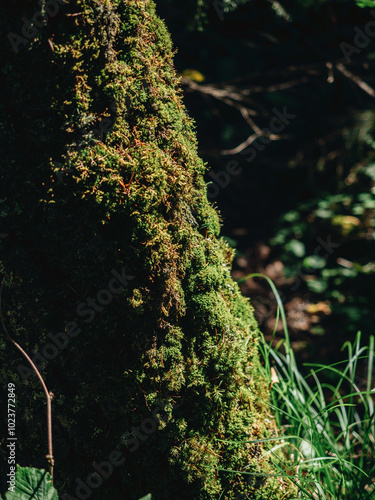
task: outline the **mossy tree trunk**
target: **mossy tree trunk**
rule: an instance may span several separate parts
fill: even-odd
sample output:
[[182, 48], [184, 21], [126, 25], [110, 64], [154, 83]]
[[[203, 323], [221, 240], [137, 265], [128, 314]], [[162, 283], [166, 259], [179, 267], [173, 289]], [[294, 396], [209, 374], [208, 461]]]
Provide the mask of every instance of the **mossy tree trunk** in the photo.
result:
[[[170, 37], [150, 0], [55, 0], [39, 2], [9, 2], [0, 7], [4, 46], [0, 55], [5, 84], [0, 100], [1, 145], [0, 232], [0, 260], [6, 279], [2, 302], [5, 319], [16, 340], [35, 358], [54, 394], [54, 437], [57, 487], [72, 498], [83, 498], [88, 487], [94, 499], [136, 499], [150, 491], [155, 499], [204, 499], [221, 498], [287, 498], [288, 486], [279, 479], [228, 473], [221, 470], [274, 473], [267, 459], [260, 461], [262, 447], [248, 442], [271, 434], [274, 425], [267, 411], [267, 385], [260, 370], [257, 352], [258, 332], [251, 307], [229, 275], [233, 252], [219, 236], [220, 216], [207, 201], [203, 162], [197, 155], [196, 139], [191, 119], [187, 116], [173, 65], [173, 52]], [[21, 465], [44, 466], [44, 400], [37, 381], [12, 345], [0, 350], [3, 381], [16, 380], [18, 403], [18, 458]], [[96, 465], [113, 457], [114, 464], [106, 480], [92, 474]]]

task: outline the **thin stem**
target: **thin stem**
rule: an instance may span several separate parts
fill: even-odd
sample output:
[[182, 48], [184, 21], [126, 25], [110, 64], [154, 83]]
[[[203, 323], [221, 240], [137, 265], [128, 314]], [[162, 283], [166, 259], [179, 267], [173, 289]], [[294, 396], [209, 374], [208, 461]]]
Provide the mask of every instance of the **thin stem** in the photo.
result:
[[4, 276], [1, 284], [0, 291], [0, 318], [3, 329], [6, 335], [8, 340], [20, 351], [30, 364], [35, 372], [41, 383], [46, 396], [47, 402], [47, 423], [48, 445], [48, 455], [46, 455], [49, 465], [49, 473], [53, 479], [53, 473], [54, 463], [53, 452], [52, 429], [52, 405], [53, 393], [49, 391], [38, 369], [32, 360], [29, 356], [24, 350], [10, 335], [6, 327], [2, 311], [2, 295], [5, 278]]

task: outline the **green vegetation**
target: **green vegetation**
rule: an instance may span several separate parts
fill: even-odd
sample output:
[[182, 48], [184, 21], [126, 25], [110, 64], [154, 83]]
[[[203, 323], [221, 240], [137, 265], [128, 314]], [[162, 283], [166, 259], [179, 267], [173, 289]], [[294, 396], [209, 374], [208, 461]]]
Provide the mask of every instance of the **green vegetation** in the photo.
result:
[[32, 499], [37, 500], [58, 500], [57, 492], [52, 483], [52, 479], [49, 473], [44, 470], [40, 470], [32, 468], [22, 467], [17, 466], [17, 469], [15, 479], [15, 485], [14, 489], [8, 491], [5, 496], [6, 500], [28, 500]]
[[[373, 368], [374, 344], [372, 336], [369, 346], [360, 346], [360, 334], [353, 343], [346, 343], [349, 356], [347, 360], [333, 365], [311, 364], [311, 374], [305, 378], [299, 371], [290, 351], [285, 355], [271, 349], [265, 344], [265, 352], [275, 364], [278, 382], [273, 385], [273, 403], [272, 408], [276, 415], [278, 424], [284, 431], [281, 442], [270, 450], [271, 455], [281, 445], [290, 462], [287, 473], [291, 475], [300, 492], [299, 498], [330, 500], [373, 499], [375, 492], [374, 474], [375, 470], [375, 463], [372, 451], [375, 433], [374, 408], [374, 375]], [[279, 465], [281, 471], [285, 470], [285, 463]]]
[[372, 254], [375, 237], [375, 167], [369, 154], [369, 160], [364, 164], [357, 165], [349, 172], [346, 183], [338, 193], [320, 192], [318, 198], [313, 198], [299, 204], [280, 218], [277, 225], [277, 232], [269, 243], [278, 251], [285, 266], [285, 274], [287, 278], [298, 276], [293, 288], [301, 293], [305, 286], [309, 290], [312, 303], [326, 302], [328, 315], [309, 331], [314, 334], [324, 334], [326, 329], [334, 332], [334, 324], [346, 325], [346, 335], [353, 337], [360, 327], [370, 331], [373, 325], [372, 309], [373, 299], [373, 284], [375, 276], [375, 265]]
[[[273, 457], [275, 467], [279, 469], [281, 477], [292, 479], [297, 486], [299, 493], [298, 498], [326, 500], [350, 500], [354, 498], [369, 500], [375, 496], [375, 460], [373, 454], [373, 448], [375, 436], [375, 414], [374, 410], [375, 392], [374, 337], [372, 336], [367, 346], [361, 346], [361, 336], [358, 332], [354, 343], [346, 342], [341, 350], [347, 350], [348, 356], [346, 360], [333, 364], [309, 363], [310, 372], [307, 376], [302, 374], [296, 362], [290, 341], [284, 308], [280, 297], [273, 283], [264, 276], [270, 284], [275, 295], [285, 334], [285, 340], [275, 349], [262, 338], [261, 348], [265, 372], [272, 388], [271, 396], [272, 400], [271, 409], [276, 418], [275, 436], [265, 440], [269, 445], [268, 454]], [[283, 450], [283, 461], [277, 452]], [[245, 279], [261, 275], [248, 275]]]
[[[15, 478], [15, 486], [5, 494], [6, 500], [58, 500], [57, 490], [53, 487], [52, 478], [49, 473], [44, 470], [39, 470], [34, 468], [17, 466]], [[151, 494], [144, 496], [141, 500], [152, 500]], [[0, 499], [2, 498], [0, 494]]]
[[373, 0], [356, 0], [356, 2], [358, 6], [363, 8], [364, 7], [374, 7], [375, 3]]

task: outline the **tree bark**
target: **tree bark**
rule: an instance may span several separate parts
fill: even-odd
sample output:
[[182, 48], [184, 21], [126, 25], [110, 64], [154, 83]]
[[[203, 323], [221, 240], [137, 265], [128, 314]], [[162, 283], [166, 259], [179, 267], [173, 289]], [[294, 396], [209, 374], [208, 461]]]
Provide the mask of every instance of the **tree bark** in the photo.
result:
[[[34, 350], [34, 360], [55, 395], [54, 414], [55, 483], [65, 498], [82, 498], [89, 489], [92, 499], [137, 498], [152, 492], [153, 499], [288, 498], [289, 486], [279, 478], [226, 472], [275, 473], [260, 443], [248, 442], [272, 435], [274, 424], [268, 410], [268, 386], [260, 366], [257, 349], [259, 335], [252, 308], [230, 276], [233, 252], [220, 236], [220, 216], [207, 200], [203, 161], [198, 157], [195, 131], [183, 105], [179, 83], [173, 65], [173, 50], [169, 35], [150, 0], [76, 0], [51, 0], [30, 6], [3, 5], [0, 10], [7, 41], [0, 55], [6, 87], [0, 98], [1, 147], [0, 228], [0, 263], [9, 283], [3, 295], [4, 315], [13, 336], [28, 352]], [[7, 367], [3, 376], [18, 381], [18, 408], [28, 408], [17, 424], [23, 440], [18, 453], [24, 465], [38, 465], [43, 447], [38, 422], [39, 405], [30, 391], [39, 382], [24, 369], [16, 353], [0, 350], [1, 365]]]

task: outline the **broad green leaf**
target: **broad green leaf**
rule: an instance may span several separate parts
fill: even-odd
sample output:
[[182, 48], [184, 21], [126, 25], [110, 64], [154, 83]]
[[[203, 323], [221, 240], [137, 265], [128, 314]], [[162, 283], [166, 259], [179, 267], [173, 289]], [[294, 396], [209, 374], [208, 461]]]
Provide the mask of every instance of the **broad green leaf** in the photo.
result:
[[149, 494], [145, 496], [140, 499], [141, 500], [152, 500], [151, 494]]
[[315, 293], [321, 293], [325, 292], [328, 286], [327, 282], [326, 282], [322, 280], [310, 280], [306, 282], [309, 289], [310, 290]]
[[357, 2], [356, 2], [358, 6], [363, 8], [368, 7], [374, 7], [375, 3], [373, 0], [357, 0]]
[[323, 209], [319, 208], [315, 210], [314, 213], [317, 217], [324, 219], [330, 218], [335, 215], [334, 214], [333, 210], [329, 209]]
[[28, 467], [21, 467], [17, 465], [17, 469], [15, 479], [15, 485], [14, 492], [8, 490], [6, 494], [6, 500], [30, 500], [31, 498], [34, 500], [58, 500], [57, 492], [53, 485], [51, 477], [49, 473], [42, 469], [41, 470]]
[[283, 219], [288, 222], [295, 222], [299, 220], [300, 219], [300, 215], [298, 211], [291, 211], [284, 214]]
[[303, 265], [310, 270], [322, 269], [326, 264], [326, 260], [323, 258], [317, 255], [311, 255], [306, 257], [303, 261]]
[[304, 244], [300, 241], [293, 239], [292, 238], [285, 246], [286, 250], [290, 251], [291, 252], [297, 257], [303, 257], [305, 254], [305, 248]]
[[[375, 164], [371, 164], [364, 168], [365, 174], [368, 176], [374, 180], [375, 180]], [[375, 1], [374, 4], [373, 6], [375, 6]]]

